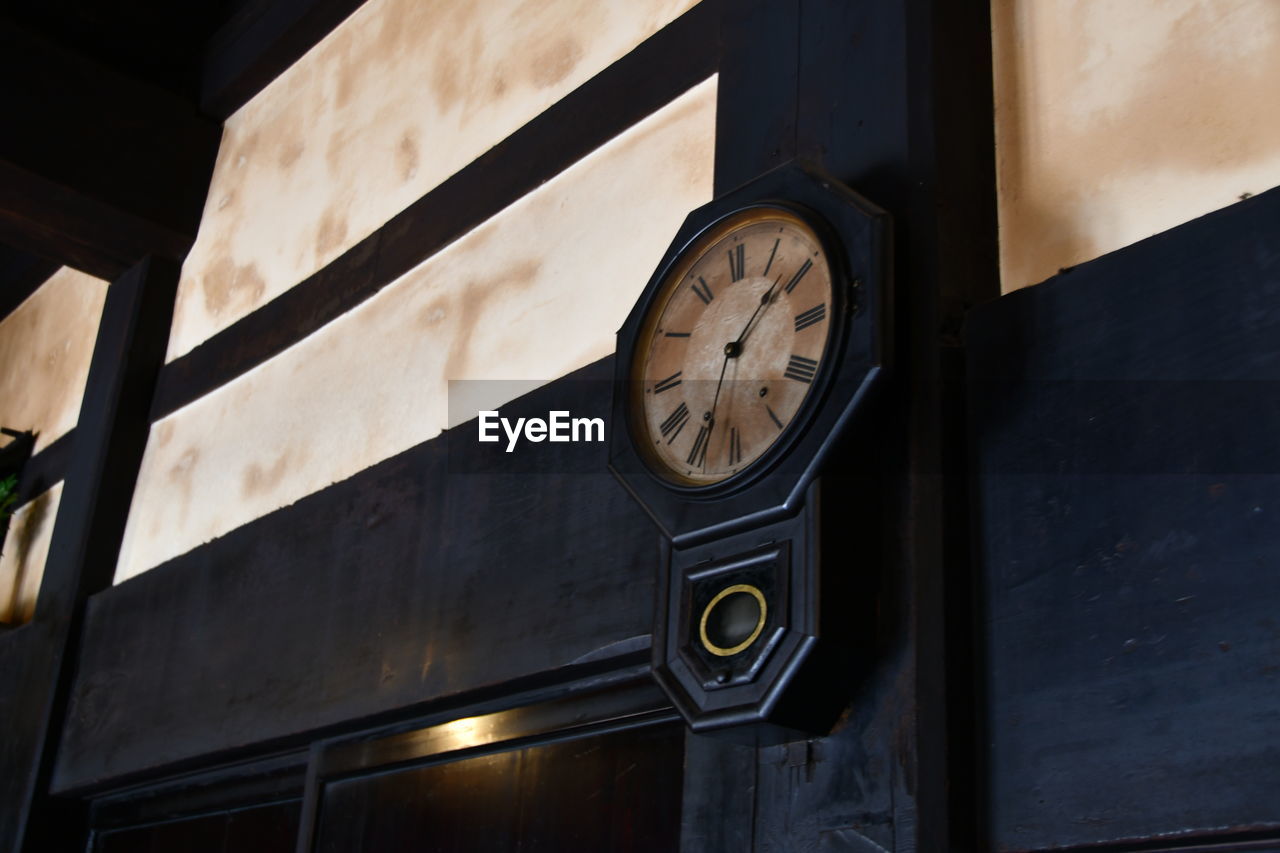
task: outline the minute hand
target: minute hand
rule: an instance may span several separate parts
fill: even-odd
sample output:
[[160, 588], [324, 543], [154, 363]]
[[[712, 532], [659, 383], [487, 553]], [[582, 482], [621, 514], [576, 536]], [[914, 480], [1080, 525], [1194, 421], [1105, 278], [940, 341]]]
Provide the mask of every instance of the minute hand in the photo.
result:
[[742, 345], [752, 328], [754, 322], [763, 310], [772, 300], [772, 294], [780, 282], [781, 274], [762, 297], [760, 302], [737, 339], [725, 347], [725, 357], [722, 364], [722, 369], [717, 384], [712, 408], [708, 414], [709, 423], [708, 428], [707, 442], [710, 443], [710, 436], [716, 424], [715, 417], [719, 398], [729, 360], [740, 355]]
[[780, 282], [781, 274], [775, 280], [775, 281], [761, 298], [760, 303], [749, 319], [742, 332], [734, 343], [736, 348], [739, 348], [754, 327], [755, 321], [762, 311], [773, 301], [772, 296]]

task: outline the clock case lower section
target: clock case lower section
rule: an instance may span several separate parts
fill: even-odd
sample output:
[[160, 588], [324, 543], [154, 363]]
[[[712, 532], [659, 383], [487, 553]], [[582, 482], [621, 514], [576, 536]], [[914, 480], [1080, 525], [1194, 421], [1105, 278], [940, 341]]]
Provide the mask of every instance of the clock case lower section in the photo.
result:
[[[794, 160], [693, 211], [684, 222], [638, 302], [618, 333], [618, 354], [611, 426], [609, 467], [678, 549], [794, 516], [801, 509], [804, 494], [838, 439], [885, 381], [891, 347], [890, 252], [890, 222], [887, 214], [813, 165]], [[842, 287], [838, 336], [829, 347], [813, 389], [781, 443], [741, 474], [709, 487], [681, 488], [649, 469], [637, 446], [628, 405], [631, 361], [646, 316], [652, 309], [667, 273], [700, 235], [731, 214], [754, 205], [779, 205], [804, 216], [823, 240], [835, 281]]]
[[[654, 676], [695, 732], [723, 732], [734, 738], [759, 744], [830, 732], [873, 663], [877, 632], [881, 535], [878, 477], [861, 474], [818, 479], [809, 485], [799, 512], [790, 517], [685, 549], [664, 542], [653, 642]], [[723, 657], [708, 652], [698, 630], [705, 604], [719, 591], [740, 585], [756, 587], [769, 602], [762, 632], [746, 649]], [[838, 527], [840, 535], [821, 536], [823, 528]]]

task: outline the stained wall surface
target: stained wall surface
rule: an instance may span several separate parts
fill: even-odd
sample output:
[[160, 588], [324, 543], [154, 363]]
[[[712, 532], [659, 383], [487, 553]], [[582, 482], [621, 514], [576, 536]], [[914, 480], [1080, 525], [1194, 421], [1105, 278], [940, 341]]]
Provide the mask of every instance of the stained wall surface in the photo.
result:
[[[142, 464], [117, 569], [117, 583], [434, 436], [447, 425], [448, 380], [524, 380], [545, 383], [614, 352], [615, 333], [688, 211], [712, 198], [716, 78], [701, 83], [490, 219], [360, 305], [278, 356], [154, 425]], [[529, 383], [501, 382], [495, 388], [527, 390]]]
[[370, 0], [225, 123], [223, 138], [197, 240], [184, 265], [167, 357], [175, 358], [315, 272], [448, 177], [692, 6], [695, 0], [582, 0], [473, 2], [469, 0]]
[[70, 268], [61, 268], [0, 323], [0, 427], [37, 432], [36, 453], [73, 428], [77, 422], [97, 330], [105, 300], [107, 283]]
[[13, 514], [0, 556], [0, 624], [20, 624], [30, 621], [34, 611], [62, 492], [63, 484], [59, 482], [21, 507]]
[[993, 0], [992, 9], [1002, 285], [1005, 292], [1038, 282], [1065, 268], [1101, 255], [1280, 184], [1280, 2], [1264, 0]]

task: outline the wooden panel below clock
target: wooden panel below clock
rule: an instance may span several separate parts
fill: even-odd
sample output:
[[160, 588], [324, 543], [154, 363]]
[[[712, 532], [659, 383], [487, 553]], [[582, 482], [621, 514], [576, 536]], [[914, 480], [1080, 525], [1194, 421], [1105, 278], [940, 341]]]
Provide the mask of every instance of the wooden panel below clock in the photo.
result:
[[553, 743], [446, 763], [348, 779], [326, 785], [314, 851], [318, 853], [348, 853], [356, 850], [425, 853], [453, 853], [457, 851], [545, 850], [563, 853], [606, 851], [613, 853], [650, 853], [679, 850], [685, 728], [679, 722], [660, 725]]

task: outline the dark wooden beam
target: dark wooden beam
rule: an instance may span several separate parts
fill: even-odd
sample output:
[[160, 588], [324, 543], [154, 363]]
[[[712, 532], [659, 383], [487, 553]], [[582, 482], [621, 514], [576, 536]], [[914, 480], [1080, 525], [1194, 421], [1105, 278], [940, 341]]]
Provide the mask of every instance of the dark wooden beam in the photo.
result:
[[116, 72], [0, 19], [0, 75], [23, 83], [0, 88], [0, 114], [5, 115], [5, 133], [0, 136], [0, 241], [104, 278], [115, 278], [147, 254], [180, 260], [193, 242], [220, 137], [219, 125], [198, 115], [193, 106], [176, 95]]
[[[967, 638], [971, 625], [965, 592], [969, 586], [965, 466], [962, 397], [947, 390], [962, 387], [963, 368], [957, 332], [966, 306], [997, 295], [989, 28], [985, 5], [931, 1], [750, 0], [725, 6], [717, 129], [716, 189], [722, 193], [793, 156], [816, 162], [893, 215], [897, 376], [883, 411], [883, 439], [867, 443], [883, 467], [885, 533], [875, 673], [859, 692], [847, 720], [834, 735], [811, 744], [761, 748], [755, 781], [755, 848], [808, 850], [848, 844], [850, 849], [945, 849], [972, 845], [967, 801], [948, 789], [948, 777], [972, 778], [971, 749], [954, 749], [951, 741], [972, 739], [967, 642], [953, 654], [949, 641], [951, 625]], [[952, 672], [961, 672], [957, 694], [947, 693]], [[847, 532], [833, 526], [836, 546]], [[686, 778], [687, 791], [702, 782]]]
[[428, 193], [322, 269], [164, 368], [152, 417], [161, 418], [267, 360], [359, 304], [446, 245], [715, 72], [719, 0], [705, 0]]
[[206, 49], [200, 99], [201, 107], [207, 114], [225, 119], [246, 103], [363, 4], [364, 0], [253, 0], [243, 4], [233, 17], [212, 35]]
[[0, 735], [0, 849], [35, 851], [72, 848], [81, 814], [74, 804], [60, 803], [46, 796], [72, 676], [83, 608], [89, 594], [110, 585], [136, 476], [150, 426], [147, 415], [155, 379], [164, 357], [178, 276], [177, 263], [148, 258], [110, 286], [98, 332], [54, 531], [33, 620], [22, 628], [0, 634], [0, 681], [23, 688], [0, 692], [5, 726]]
[[19, 503], [24, 503], [38, 496], [58, 482], [65, 479], [69, 466], [76, 433], [74, 428], [28, 458], [23, 468], [19, 485]]

